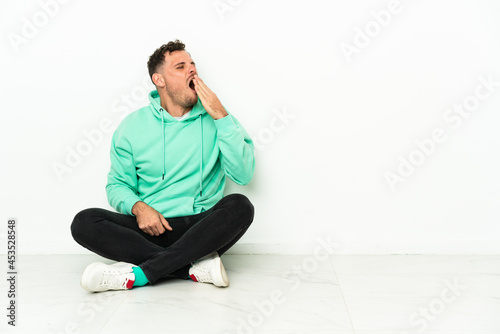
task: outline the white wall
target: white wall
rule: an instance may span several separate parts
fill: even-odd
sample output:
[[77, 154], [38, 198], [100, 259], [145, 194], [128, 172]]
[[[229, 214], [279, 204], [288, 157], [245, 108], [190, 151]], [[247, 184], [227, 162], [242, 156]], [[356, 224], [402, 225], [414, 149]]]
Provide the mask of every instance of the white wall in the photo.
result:
[[[1, 254], [6, 252], [6, 218], [17, 217], [20, 253], [86, 253], [71, 237], [69, 227], [75, 213], [87, 207], [109, 208], [105, 194], [111, 133], [124, 115], [146, 104], [145, 87], [150, 88], [145, 65], [150, 54], [160, 45], [178, 37], [185, 42], [197, 65], [202, 78], [255, 139], [257, 166], [253, 182], [245, 188], [230, 183], [226, 192], [242, 192], [252, 200], [256, 208], [255, 222], [233, 252], [310, 252], [320, 236], [338, 242], [337, 253], [500, 253], [499, 109], [500, 105], [500, 3], [494, 0], [442, 1], [266, 1], [262, 0], [134, 1], [8, 1], [1, 1], [1, 54], [0, 179]], [[55, 162], [66, 166], [70, 149], [88, 152], [58, 179], [53, 167]], [[390, 172], [399, 177], [392, 188], [385, 175]], [[467, 110], [460, 116], [453, 107], [467, 103]], [[84, 132], [94, 133], [94, 144], [90, 144]], [[402, 158], [419, 166], [402, 166]], [[494, 85], [486, 88], [482, 82], [490, 79]], [[414, 141], [424, 142], [422, 150]]]

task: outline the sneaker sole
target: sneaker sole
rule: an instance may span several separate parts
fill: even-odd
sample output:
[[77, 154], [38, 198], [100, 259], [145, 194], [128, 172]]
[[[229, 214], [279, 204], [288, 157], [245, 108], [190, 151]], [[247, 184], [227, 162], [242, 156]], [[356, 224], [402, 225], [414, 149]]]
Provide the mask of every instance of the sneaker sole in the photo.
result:
[[220, 268], [220, 271], [217, 272], [221, 274], [219, 275], [217, 275], [217, 281], [213, 284], [219, 287], [225, 287], [229, 286], [229, 281], [227, 275], [227, 274], [220, 258], [221, 257], [217, 257], [215, 260], [217, 268]]

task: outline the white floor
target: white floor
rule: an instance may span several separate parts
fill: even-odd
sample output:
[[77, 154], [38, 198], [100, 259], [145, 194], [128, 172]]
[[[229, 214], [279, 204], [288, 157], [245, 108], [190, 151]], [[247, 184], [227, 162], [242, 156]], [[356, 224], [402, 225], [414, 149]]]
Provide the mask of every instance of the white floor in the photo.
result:
[[[409, 334], [418, 333], [441, 334], [500, 334], [500, 255], [477, 256], [377, 255], [337, 255], [318, 257], [306, 256], [246, 255], [224, 255], [222, 258], [232, 284], [223, 290], [212, 285], [180, 280], [170, 280], [151, 286], [124, 291], [90, 294], [79, 287], [80, 274], [88, 263], [103, 259], [90, 255], [22, 256], [18, 262], [17, 328], [7, 326], [7, 281], [3, 278], [0, 284], [2, 312], [1, 333], [100, 333], [104, 334], [133, 333], [326, 333], [351, 334]], [[0, 256], [1, 263], [6, 263], [6, 256]]]

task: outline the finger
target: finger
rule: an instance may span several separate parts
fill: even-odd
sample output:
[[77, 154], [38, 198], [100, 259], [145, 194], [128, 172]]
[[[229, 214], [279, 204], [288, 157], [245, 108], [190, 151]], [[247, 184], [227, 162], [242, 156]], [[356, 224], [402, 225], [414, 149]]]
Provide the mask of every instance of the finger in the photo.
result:
[[150, 235], [154, 235], [149, 226], [142, 221], [141, 219], [137, 218], [137, 223], [140, 230], [146, 234]]
[[195, 79], [193, 81], [195, 84], [195, 90], [200, 98], [200, 99], [205, 100], [207, 97], [207, 93], [205, 89], [201, 85], [199, 81]]
[[146, 225], [142, 224], [142, 222], [138, 222], [139, 227], [143, 232], [147, 234], [152, 235], [152, 232], [150, 228]]
[[203, 80], [196, 75], [195, 75], [194, 79], [195, 85], [195, 89], [197, 85], [201, 91], [202, 92], [206, 95], [208, 95], [211, 91], [208, 87], [203, 81]]
[[208, 112], [210, 112], [210, 100], [205, 91], [201, 90], [203, 89], [199, 87], [201, 86], [195, 86], [195, 90], [202, 104], [207, 111]]
[[156, 227], [158, 226], [153, 223], [151, 223], [147, 225], [142, 229], [143, 231], [151, 236], [158, 236], [159, 234], [158, 228]]
[[158, 235], [156, 236], [163, 234], [165, 231], [165, 229], [161, 223], [156, 226], [156, 231], [157, 229]]
[[202, 81], [201, 81], [203, 89], [204, 89], [205, 93], [209, 95], [216, 96], [216, 94]]
[[163, 226], [164, 226], [166, 230], [172, 231], [173, 230], [171, 226], [169, 224], [167, 220], [162, 216], [160, 216], [161, 221]]
[[194, 78], [199, 84], [200, 86], [207, 87], [203, 80], [197, 75], [195, 75]]
[[195, 89], [197, 93], [197, 94], [206, 110], [209, 111], [212, 109], [211, 107], [213, 103], [213, 93], [210, 93], [204, 88], [200, 85], [195, 85]]
[[143, 228], [145, 229], [142, 229], [144, 233], [145, 233], [151, 236], [154, 236], [154, 234], [152, 230], [153, 229], [147, 228]]

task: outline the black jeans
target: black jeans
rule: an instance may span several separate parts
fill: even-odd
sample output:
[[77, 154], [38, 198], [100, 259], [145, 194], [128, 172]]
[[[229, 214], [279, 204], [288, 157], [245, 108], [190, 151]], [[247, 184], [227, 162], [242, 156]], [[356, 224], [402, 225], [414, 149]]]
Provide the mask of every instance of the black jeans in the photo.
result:
[[165, 232], [158, 236], [151, 236], [140, 230], [135, 217], [97, 208], [86, 209], [76, 215], [71, 226], [71, 231], [74, 238], [80, 245], [104, 257], [117, 261], [122, 261], [138, 265], [143, 271], [151, 285], [161, 278], [172, 276], [187, 279], [191, 263], [215, 251], [220, 255], [224, 253], [240, 239], [253, 221], [254, 213], [254, 207], [245, 195], [239, 194], [230, 194], [221, 199], [217, 204], [207, 211], [194, 215], [182, 217], [166, 218], [173, 230]]

